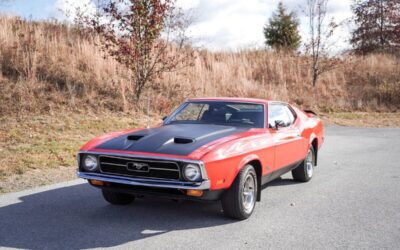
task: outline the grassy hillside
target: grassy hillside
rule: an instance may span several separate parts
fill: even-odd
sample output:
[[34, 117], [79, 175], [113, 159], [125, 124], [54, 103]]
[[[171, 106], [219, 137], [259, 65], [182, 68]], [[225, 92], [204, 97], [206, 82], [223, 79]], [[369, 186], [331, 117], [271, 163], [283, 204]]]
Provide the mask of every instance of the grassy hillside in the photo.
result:
[[[359, 110], [388, 111], [397, 110], [400, 106], [400, 59], [387, 55], [373, 55], [366, 57], [346, 57], [341, 60], [337, 68], [325, 74], [321, 79], [316, 88], [310, 87], [310, 74], [307, 58], [264, 51], [245, 51], [234, 53], [213, 53], [205, 51], [196, 51], [196, 58], [193, 66], [174, 73], [167, 74], [152, 84], [145, 95], [153, 99], [152, 110], [160, 112], [166, 112], [186, 98], [198, 96], [238, 96], [255, 97], [284, 100], [295, 103], [301, 106], [326, 111], [346, 111]], [[36, 113], [51, 112], [61, 109], [93, 111], [97, 112], [106, 110], [117, 111], [133, 110], [130, 98], [132, 93], [127, 70], [112, 59], [105, 59], [103, 54], [95, 44], [99, 41], [97, 37], [84, 34], [60, 24], [27, 22], [12, 18], [4, 18], [0, 19], [0, 86], [1, 90], [0, 97], [1, 114], [24, 112]]]
[[135, 107], [131, 98], [133, 94], [127, 70], [112, 59], [106, 58], [96, 45], [99, 41], [98, 37], [86, 34], [61, 24], [27, 22], [13, 18], [0, 17], [0, 193], [73, 178], [74, 174], [75, 153], [84, 142], [97, 135], [122, 128], [143, 126], [148, 119], [143, 111], [147, 105], [146, 98], [151, 98], [151, 120], [156, 123], [159, 117], [170, 112], [173, 107], [190, 97], [217, 96], [257, 97], [288, 101], [305, 108], [311, 108], [329, 115], [329, 120], [339, 124], [363, 126], [400, 126], [400, 113], [375, 113], [400, 110], [400, 59], [387, 55], [373, 55], [366, 57], [344, 57], [339, 63], [337, 68], [325, 74], [315, 88], [311, 87], [308, 63], [306, 57], [275, 53], [267, 51], [243, 51], [235, 53], [214, 53], [204, 50], [197, 51], [193, 66], [168, 74], [154, 82], [145, 92], [139, 107]]
[[0, 117], [0, 193], [62, 180], [70, 179], [74, 177], [76, 167], [75, 162], [75, 157], [76, 153], [83, 144], [85, 142], [96, 136], [112, 131], [120, 130], [132, 127], [139, 127], [145, 124], [147, 120], [134, 119], [121, 113], [110, 113], [99, 115], [87, 115], [87, 114], [60, 113], [53, 115], [33, 115], [14, 117]]

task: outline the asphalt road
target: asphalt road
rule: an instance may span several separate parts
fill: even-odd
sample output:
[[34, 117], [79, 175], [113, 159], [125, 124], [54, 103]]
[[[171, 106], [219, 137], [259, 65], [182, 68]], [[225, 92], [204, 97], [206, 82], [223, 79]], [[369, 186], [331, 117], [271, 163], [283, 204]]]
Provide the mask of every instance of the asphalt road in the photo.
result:
[[367, 249], [399, 249], [400, 243], [400, 129], [370, 129], [335, 127], [328, 127], [325, 144], [320, 152], [319, 163], [312, 181], [305, 184], [293, 182], [289, 173], [265, 187], [262, 193], [262, 202], [257, 203], [255, 212], [249, 220], [237, 222], [223, 217], [219, 203], [175, 202], [167, 200], [148, 199], [138, 200], [133, 204], [125, 207], [115, 207], [107, 204], [102, 198], [98, 190], [80, 181], [76, 181], [0, 196], [0, 247], [39, 249], [80, 249], [87, 248], [170, 249], [182, 248], [201, 249], [236, 249], [240, 248], [259, 249], [330, 249], [338, 248]]

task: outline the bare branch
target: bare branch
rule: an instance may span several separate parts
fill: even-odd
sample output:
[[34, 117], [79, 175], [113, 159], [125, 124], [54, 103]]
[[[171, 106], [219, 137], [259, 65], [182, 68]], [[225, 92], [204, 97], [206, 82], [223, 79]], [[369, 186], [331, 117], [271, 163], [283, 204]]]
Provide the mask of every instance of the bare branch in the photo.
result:
[[95, 16], [86, 16], [81, 12], [76, 23], [81, 23], [102, 36], [102, 49], [119, 62], [127, 67], [131, 73], [132, 84], [135, 90], [135, 100], [138, 101], [142, 92], [146, 85], [162, 77], [163, 73], [170, 72], [184, 65], [190, 65], [191, 54], [184, 50], [184, 45], [187, 40], [185, 30], [188, 25], [180, 9], [175, 6], [175, 0], [111, 0], [96, 11]]
[[308, 18], [309, 22], [309, 32], [310, 37], [306, 47], [307, 54], [310, 54], [311, 60], [312, 84], [314, 86], [316, 86], [319, 76], [325, 72], [329, 71], [336, 67], [335, 60], [328, 60], [329, 48], [328, 39], [333, 36], [334, 31], [338, 26], [333, 19], [327, 24], [326, 22], [327, 12], [327, 5], [330, 0], [307, 0], [307, 5], [306, 14]]

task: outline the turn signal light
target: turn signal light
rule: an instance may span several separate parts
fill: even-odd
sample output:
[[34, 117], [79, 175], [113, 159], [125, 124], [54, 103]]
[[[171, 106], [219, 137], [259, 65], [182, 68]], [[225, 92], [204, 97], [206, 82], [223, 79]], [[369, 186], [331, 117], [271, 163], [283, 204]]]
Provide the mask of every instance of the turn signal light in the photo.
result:
[[223, 180], [218, 180], [216, 184], [219, 185], [223, 184], [225, 181], [225, 179], [221, 179]]
[[105, 186], [105, 182], [97, 180], [89, 180], [89, 181], [92, 185], [99, 186]]
[[187, 194], [188, 196], [192, 196], [199, 197], [203, 195], [203, 191], [201, 190], [193, 190], [189, 189], [188, 191], [187, 189]]

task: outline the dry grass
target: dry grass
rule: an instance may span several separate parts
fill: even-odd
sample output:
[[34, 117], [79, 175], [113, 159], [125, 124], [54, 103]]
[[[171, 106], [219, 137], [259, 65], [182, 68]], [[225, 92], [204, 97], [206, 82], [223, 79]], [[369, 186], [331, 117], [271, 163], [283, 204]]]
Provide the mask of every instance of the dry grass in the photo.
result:
[[1, 95], [0, 103], [1, 107], [12, 103], [14, 108], [2, 109], [1, 113], [21, 111], [35, 112], [52, 111], [60, 108], [79, 109], [83, 106], [93, 110], [119, 110], [123, 106], [119, 92], [122, 82], [126, 82], [126, 72], [114, 61], [110, 59], [104, 59], [102, 52], [94, 45], [99, 40], [95, 37], [82, 35], [79, 31], [68, 28], [64, 25], [40, 22], [40, 23], [27, 22], [16, 19], [0, 18], [0, 59], [1, 75], [0, 79]]
[[[310, 86], [310, 71], [306, 57], [262, 51], [244, 51], [236, 53], [214, 53], [207, 51], [196, 51], [195, 65], [173, 73], [165, 74], [163, 78], [153, 82], [144, 95], [152, 98], [151, 109], [160, 113], [164, 113], [188, 97], [209, 96], [231, 96], [254, 97], [283, 100], [295, 103], [301, 106], [327, 112], [336, 111], [394, 111], [400, 108], [400, 59], [387, 55], [373, 55], [366, 57], [353, 57], [347, 56], [338, 61], [337, 68], [323, 75], [316, 89]], [[86, 34], [61, 24], [40, 22], [40, 23], [27, 22], [16, 19], [2, 17], [0, 21], [0, 66], [1, 70], [0, 81], [0, 114], [28, 112], [32, 113], [55, 112], [59, 110], [88, 110], [98, 112], [106, 110], [117, 111], [130, 111], [134, 109], [132, 102], [132, 87], [129, 83], [129, 75], [127, 70], [112, 59], [106, 58], [96, 45], [99, 41], [98, 37]]]
[[46, 115], [19, 117], [4, 117], [0, 119], [0, 192], [3, 192], [46, 183], [50, 181], [57, 181], [58, 178], [49, 177], [49, 174], [63, 178], [72, 178], [75, 167], [75, 156], [80, 147], [87, 141], [96, 136], [109, 132], [123, 129], [143, 126], [146, 122], [146, 117], [137, 117], [133, 118], [127, 114], [104, 113], [100, 115], [86, 114], [60, 113], [53, 116]]

